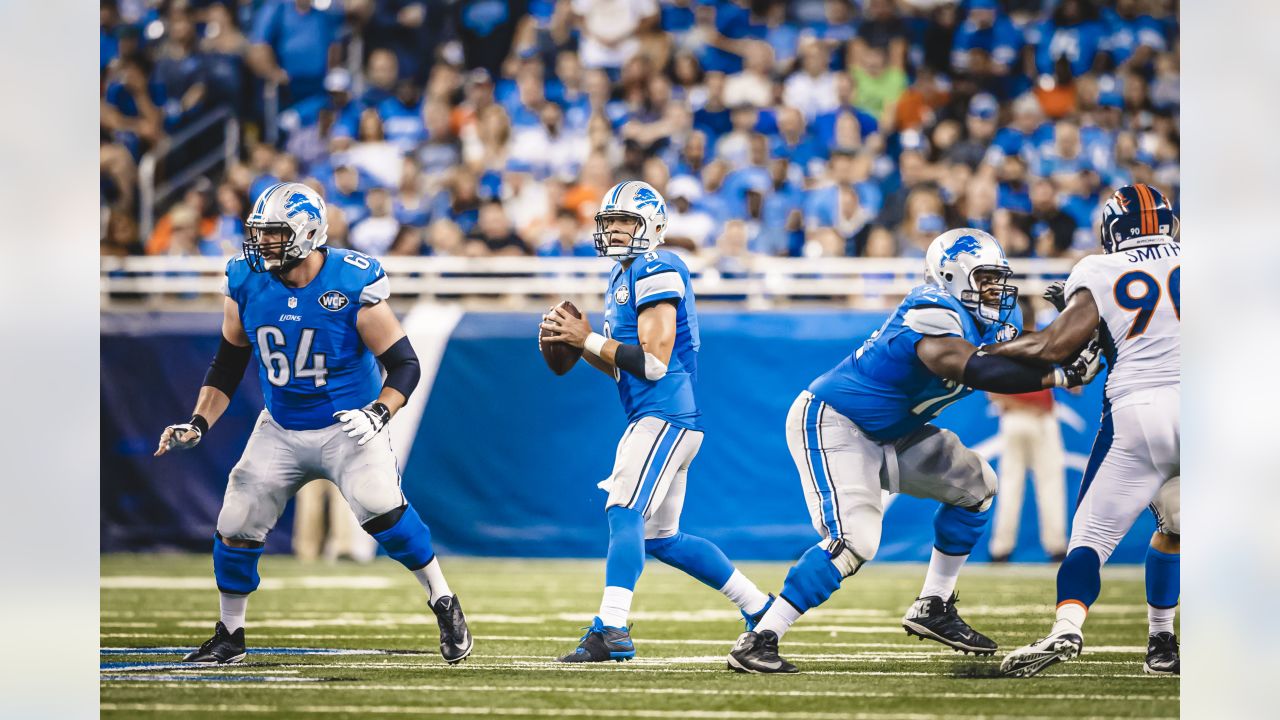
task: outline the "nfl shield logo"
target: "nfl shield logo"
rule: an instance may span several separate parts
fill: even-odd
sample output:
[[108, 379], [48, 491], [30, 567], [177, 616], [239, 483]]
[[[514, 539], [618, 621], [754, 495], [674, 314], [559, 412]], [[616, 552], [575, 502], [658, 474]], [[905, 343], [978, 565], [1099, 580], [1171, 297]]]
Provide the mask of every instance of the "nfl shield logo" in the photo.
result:
[[297, 307], [298, 302], [296, 297], [289, 297], [287, 304], [290, 309], [293, 309]]

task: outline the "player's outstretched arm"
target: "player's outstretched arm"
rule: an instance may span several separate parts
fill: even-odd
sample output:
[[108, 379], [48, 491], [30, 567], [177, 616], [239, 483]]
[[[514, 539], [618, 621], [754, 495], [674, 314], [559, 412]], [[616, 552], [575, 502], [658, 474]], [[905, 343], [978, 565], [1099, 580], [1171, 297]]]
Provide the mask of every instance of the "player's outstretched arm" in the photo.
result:
[[206, 375], [198, 396], [191, 420], [187, 422], [172, 424], [163, 430], [155, 456], [161, 456], [173, 449], [188, 449], [195, 446], [226, 410], [252, 356], [249, 340], [241, 323], [237, 303], [229, 298], [225, 298], [221, 343]]
[[925, 336], [916, 343], [917, 356], [929, 370], [940, 377], [979, 390], [1004, 394], [1026, 393], [1057, 386], [1072, 387], [1082, 383], [1075, 376], [1069, 376], [1061, 370], [1045, 370], [1017, 360], [989, 355], [958, 336]]
[[982, 349], [988, 354], [1025, 361], [1049, 364], [1063, 364], [1081, 352], [1094, 336], [1099, 326], [1100, 318], [1097, 306], [1091, 292], [1083, 288], [1076, 291], [1070, 298], [1059, 316], [1043, 331], [1028, 333], [1008, 342], [986, 346]]
[[405, 403], [421, 377], [420, 363], [398, 319], [385, 301], [360, 308], [355, 325], [363, 343], [379, 360], [388, 372], [377, 401], [385, 406], [391, 415], [395, 414]]

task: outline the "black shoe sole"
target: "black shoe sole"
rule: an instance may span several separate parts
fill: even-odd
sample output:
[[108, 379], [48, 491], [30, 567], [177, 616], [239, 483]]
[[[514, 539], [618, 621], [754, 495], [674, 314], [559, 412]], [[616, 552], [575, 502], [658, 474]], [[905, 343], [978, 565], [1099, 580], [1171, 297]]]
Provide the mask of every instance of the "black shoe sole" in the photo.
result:
[[1040, 657], [1029, 663], [1015, 667], [1007, 668], [1001, 667], [1002, 673], [1008, 677], [1029, 678], [1057, 664], [1071, 660], [1079, 656], [1083, 647], [1059, 641], [1052, 649], [1053, 653], [1052, 657]]
[[240, 663], [247, 655], [247, 651], [224, 661], [212, 660], [188, 660], [184, 658], [181, 662], [193, 665], [209, 665], [213, 666], [224, 665], [228, 665]]
[[923, 626], [903, 620], [903, 627], [908, 636], [915, 636], [922, 640], [929, 639], [949, 647], [958, 652], [966, 654], [972, 653], [976, 656], [992, 656], [999, 647], [987, 648], [980, 648], [959, 643], [946, 639]]
[[747, 674], [792, 674], [800, 672], [798, 668], [789, 671], [781, 668], [774, 670], [765, 670], [753, 669], [741, 664], [730, 654], [727, 659], [726, 668], [738, 673]]
[[1180, 668], [1177, 670], [1160, 670], [1152, 668], [1148, 663], [1144, 661], [1143, 670], [1145, 674], [1153, 675], [1176, 676], [1180, 676]]

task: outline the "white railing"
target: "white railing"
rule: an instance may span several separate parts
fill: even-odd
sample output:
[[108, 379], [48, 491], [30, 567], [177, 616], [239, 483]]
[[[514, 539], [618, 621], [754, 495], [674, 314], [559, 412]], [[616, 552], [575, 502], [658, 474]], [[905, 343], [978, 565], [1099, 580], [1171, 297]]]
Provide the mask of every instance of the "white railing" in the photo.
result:
[[[239, 154], [240, 131], [238, 119], [230, 109], [221, 108], [207, 114], [177, 134], [167, 137], [142, 157], [139, 166], [139, 224], [140, 234], [143, 239], [150, 237], [156, 219], [156, 209], [172, 196], [209, 171], [220, 162], [229, 167]], [[156, 176], [160, 161], [219, 123], [223, 125], [223, 139], [222, 146], [193, 161], [187, 166], [157, 185]]]
[[[699, 302], [730, 303], [752, 309], [801, 305], [880, 308], [893, 303], [923, 281], [922, 259], [808, 258], [747, 257], [732, 273], [720, 272], [710, 258], [692, 256], [685, 258], [694, 276]], [[606, 281], [615, 262], [599, 258], [538, 258], [386, 257], [382, 262], [391, 280], [392, 298], [459, 302], [475, 307], [543, 307], [549, 298], [568, 298], [588, 311], [601, 308]], [[143, 257], [104, 257], [101, 262], [101, 293], [104, 307], [186, 307], [217, 300], [223, 280], [225, 258], [147, 256]], [[1073, 263], [1068, 260], [1014, 260], [1015, 282], [1024, 294], [1040, 294], [1049, 282], [1067, 277]]]

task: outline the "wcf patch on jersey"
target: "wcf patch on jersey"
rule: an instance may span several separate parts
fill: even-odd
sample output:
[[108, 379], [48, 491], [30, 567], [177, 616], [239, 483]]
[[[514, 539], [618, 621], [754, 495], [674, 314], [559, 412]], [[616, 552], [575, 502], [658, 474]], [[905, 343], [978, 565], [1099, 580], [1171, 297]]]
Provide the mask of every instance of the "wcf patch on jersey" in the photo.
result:
[[629, 290], [628, 286], [624, 284], [617, 287], [614, 293], [614, 298], [617, 304], [624, 305], [629, 301]]
[[335, 312], [341, 310], [349, 304], [349, 299], [342, 293], [335, 290], [324, 292], [318, 299], [319, 304], [327, 310]]

